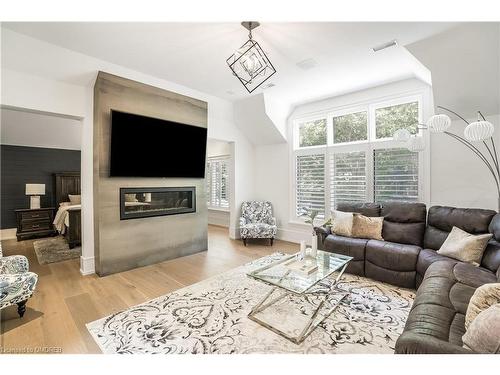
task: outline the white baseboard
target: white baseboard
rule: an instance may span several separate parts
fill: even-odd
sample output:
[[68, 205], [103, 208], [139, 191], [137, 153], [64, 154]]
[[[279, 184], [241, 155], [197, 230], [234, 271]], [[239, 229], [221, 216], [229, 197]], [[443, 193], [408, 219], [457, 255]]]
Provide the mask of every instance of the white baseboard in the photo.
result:
[[83, 275], [87, 275], [94, 274], [95, 272], [95, 258], [93, 257], [88, 257], [86, 258], [82, 256], [80, 258], [80, 273]]
[[278, 228], [276, 237], [277, 239], [289, 242], [296, 243], [300, 243], [300, 241], [305, 240], [310, 246], [311, 236], [308, 230], [307, 232], [301, 231], [282, 228]]
[[0, 232], [0, 240], [16, 239], [16, 228], [10, 228], [8, 229], [1, 229]]

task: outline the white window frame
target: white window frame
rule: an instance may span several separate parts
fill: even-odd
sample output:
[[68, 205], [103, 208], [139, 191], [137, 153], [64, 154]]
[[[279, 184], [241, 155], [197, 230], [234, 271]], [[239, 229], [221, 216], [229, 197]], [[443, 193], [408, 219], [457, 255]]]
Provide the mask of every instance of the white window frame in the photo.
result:
[[[331, 210], [330, 166], [332, 153], [364, 151], [366, 156], [365, 164], [367, 185], [366, 186], [367, 201], [374, 201], [374, 150], [378, 149], [399, 148], [404, 148], [403, 144], [390, 138], [384, 138], [376, 139], [376, 132], [375, 113], [376, 109], [413, 102], [418, 102], [418, 123], [423, 124], [425, 95], [423, 91], [419, 90], [385, 98], [371, 100], [360, 103], [334, 108], [330, 108], [307, 115], [292, 119], [291, 133], [290, 166], [290, 194], [291, 200], [289, 216], [291, 224], [303, 224], [303, 218], [296, 216], [296, 205], [297, 201], [296, 190], [296, 155], [325, 154], [325, 218]], [[333, 144], [333, 117], [367, 111], [367, 140]], [[327, 128], [327, 145], [299, 147], [299, 124], [326, 118]], [[425, 203], [428, 199], [429, 173], [425, 173], [425, 167], [428, 163], [429, 157], [429, 137], [420, 128], [415, 136], [424, 137], [427, 145], [425, 152], [419, 152], [418, 163], [418, 200]]]
[[[207, 182], [209, 181], [208, 175], [210, 171], [208, 167], [208, 163], [211, 161], [217, 161], [222, 160], [226, 161], [226, 166], [228, 175], [227, 182], [226, 190], [228, 205], [228, 207], [218, 206], [214, 206], [207, 202], [207, 208], [210, 210], [229, 212], [231, 205], [231, 189], [230, 185], [231, 177], [231, 155], [218, 155], [220, 156], [207, 157]], [[209, 198], [208, 201], [211, 201], [211, 186], [207, 183], [207, 189], [206, 193]]]

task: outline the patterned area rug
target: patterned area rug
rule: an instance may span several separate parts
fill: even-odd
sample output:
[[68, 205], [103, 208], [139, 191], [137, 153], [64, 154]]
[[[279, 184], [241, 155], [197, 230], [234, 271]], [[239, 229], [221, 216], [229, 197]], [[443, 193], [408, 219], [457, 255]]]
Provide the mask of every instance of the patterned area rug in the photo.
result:
[[71, 259], [78, 258], [81, 256], [81, 248], [77, 247], [70, 249], [67, 242], [63, 236], [56, 236], [58, 237], [53, 237], [36, 241], [33, 244], [34, 248], [38, 261], [41, 265], [58, 262]]
[[273, 254], [198, 283], [87, 324], [88, 330], [104, 353], [143, 353], [182, 354], [215, 353], [223, 354], [238, 353], [393, 353], [396, 340], [402, 332], [414, 297], [413, 291], [396, 287], [362, 277], [345, 274], [337, 287], [340, 293], [349, 292], [334, 312], [299, 345], [292, 342], [250, 320], [247, 315], [252, 307], [270, 290], [271, 286], [246, 276], [247, 272], [281, 258], [283, 254]]

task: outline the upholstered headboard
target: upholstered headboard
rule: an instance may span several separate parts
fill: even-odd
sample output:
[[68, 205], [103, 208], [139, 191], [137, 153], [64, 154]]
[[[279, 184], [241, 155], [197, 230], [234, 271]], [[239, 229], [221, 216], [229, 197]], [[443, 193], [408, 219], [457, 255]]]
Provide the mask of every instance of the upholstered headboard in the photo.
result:
[[62, 202], [68, 202], [69, 200], [68, 194], [77, 195], [81, 194], [80, 172], [65, 172], [61, 173], [55, 173], [55, 189], [56, 207]]

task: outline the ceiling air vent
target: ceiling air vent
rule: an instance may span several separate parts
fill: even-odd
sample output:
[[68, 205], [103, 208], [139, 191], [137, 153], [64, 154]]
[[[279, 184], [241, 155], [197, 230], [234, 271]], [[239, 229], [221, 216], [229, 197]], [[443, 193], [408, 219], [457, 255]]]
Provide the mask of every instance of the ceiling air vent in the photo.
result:
[[390, 41], [372, 48], [373, 52], [377, 52], [390, 47], [396, 46], [398, 45], [397, 40], [393, 40], [391, 41]]
[[315, 67], [316, 67], [317, 63], [314, 59], [310, 58], [299, 62], [295, 64], [301, 69], [304, 70], [309, 70]]

